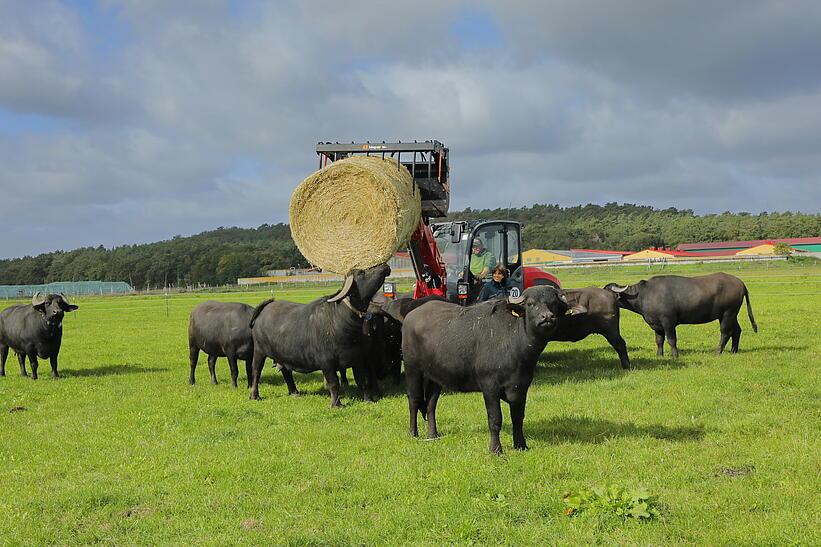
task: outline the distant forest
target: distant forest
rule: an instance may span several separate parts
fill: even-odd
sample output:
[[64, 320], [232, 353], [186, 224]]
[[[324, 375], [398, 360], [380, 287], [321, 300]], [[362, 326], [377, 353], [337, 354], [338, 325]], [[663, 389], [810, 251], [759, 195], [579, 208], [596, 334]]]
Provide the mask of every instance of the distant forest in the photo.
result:
[[[266, 270], [308, 265], [291, 240], [289, 227], [285, 224], [264, 225], [255, 229], [221, 228], [188, 237], [176, 236], [170, 240], [150, 244], [128, 245], [107, 249], [101, 246], [46, 253], [34, 257], [0, 260], [0, 285], [90, 280], [125, 281], [139, 289], [154, 287], [207, 284], [211, 286], [236, 282], [236, 278], [262, 275]], [[576, 248], [639, 250], [652, 246], [674, 246], [680, 243], [692, 242], [820, 236], [821, 232], [821, 214], [781, 213], [732, 213], [698, 216], [691, 211], [671, 208], [661, 210], [639, 205], [611, 203], [570, 207], [538, 204], [525, 208], [471, 210], [452, 212], [448, 219], [508, 219], [523, 222], [523, 248], [563, 249]]]

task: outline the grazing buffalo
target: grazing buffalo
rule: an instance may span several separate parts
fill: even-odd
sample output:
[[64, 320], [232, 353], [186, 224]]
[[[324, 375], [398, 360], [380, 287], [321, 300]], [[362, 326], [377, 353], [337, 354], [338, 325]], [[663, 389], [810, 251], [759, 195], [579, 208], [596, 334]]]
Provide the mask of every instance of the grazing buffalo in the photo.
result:
[[207, 301], [198, 305], [190, 314], [188, 334], [190, 369], [189, 384], [195, 384], [195, 373], [200, 350], [208, 355], [208, 365], [212, 384], [217, 384], [215, 365], [218, 357], [227, 357], [229, 364], [233, 388], [237, 387], [238, 368], [237, 360], [245, 360], [249, 388], [251, 384], [251, 363], [253, 356], [253, 340], [250, 323], [254, 310], [251, 306], [241, 303]]
[[550, 337], [550, 341], [560, 341], [575, 342], [581, 340], [594, 333], [602, 334], [618, 354], [622, 368], [630, 369], [630, 362], [625, 341], [620, 335], [618, 298], [613, 292], [595, 287], [589, 287], [580, 289], [564, 289], [564, 295], [571, 306], [579, 305], [588, 310], [586, 314], [567, 315], [560, 318], [557, 329]]
[[[499, 437], [502, 421], [500, 400], [506, 401], [510, 408], [515, 449], [527, 449], [523, 429], [523, 422], [527, 392], [533, 378], [538, 359], [557, 326], [559, 318], [570, 308], [560, 290], [548, 285], [528, 288], [517, 298], [495, 299], [468, 307], [440, 301], [427, 302], [407, 314], [402, 327], [402, 341], [410, 419], [410, 434], [417, 437], [417, 412], [428, 419], [427, 435], [430, 439], [438, 437], [435, 412], [439, 395], [443, 388], [466, 392], [481, 391], [484, 397], [490, 434], [489, 451], [498, 455], [502, 451]], [[585, 313], [578, 304], [572, 313]]]
[[38, 358], [50, 359], [52, 377], [57, 378], [58, 355], [61, 347], [62, 331], [62, 324], [64, 313], [76, 310], [78, 306], [70, 303], [68, 297], [63, 294], [55, 294], [43, 295], [38, 292], [33, 296], [31, 305], [13, 305], [0, 312], [0, 376], [5, 376], [5, 365], [10, 347], [17, 354], [22, 376], [28, 376], [24, 360], [29, 359], [33, 379], [38, 379]]
[[754, 319], [747, 288], [741, 280], [729, 274], [717, 273], [693, 278], [671, 275], [654, 277], [629, 286], [621, 286], [611, 283], [604, 287], [618, 295], [619, 306], [639, 314], [656, 333], [657, 355], [662, 356], [665, 336], [670, 346], [672, 357], [678, 357], [676, 326], [680, 324], [701, 324], [719, 320], [721, 336], [716, 353], [721, 354], [727, 342], [732, 337], [732, 353], [737, 353], [742, 330], [736, 318], [745, 296], [748, 314], [754, 332], [758, 332], [758, 327]]
[[353, 368], [354, 378], [366, 401], [373, 400], [371, 392], [377, 388], [373, 371], [368, 365], [370, 345], [366, 338], [366, 319], [368, 305], [390, 272], [390, 267], [384, 264], [364, 270], [353, 270], [346, 278], [344, 286], [336, 295], [322, 297], [308, 304], [269, 300], [264, 301], [255, 309], [250, 323], [254, 342], [254, 351], [250, 399], [259, 399], [258, 384], [265, 359], [269, 357], [282, 367], [282, 373], [291, 395], [298, 394], [292, 371], [306, 373], [321, 370], [330, 393], [332, 407], [340, 406], [338, 372], [348, 368]]

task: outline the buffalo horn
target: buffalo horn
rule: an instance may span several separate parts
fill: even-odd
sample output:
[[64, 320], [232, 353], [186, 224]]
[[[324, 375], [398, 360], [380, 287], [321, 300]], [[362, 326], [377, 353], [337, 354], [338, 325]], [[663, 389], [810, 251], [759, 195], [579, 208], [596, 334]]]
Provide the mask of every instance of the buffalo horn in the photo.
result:
[[353, 276], [349, 275], [345, 277], [345, 282], [341, 290], [334, 296], [328, 299], [327, 302], [336, 302], [341, 300], [348, 296], [353, 284]]
[[45, 301], [45, 295], [38, 291], [33, 296], [32, 301], [32, 305], [35, 306], [42, 305]]
[[65, 303], [66, 305], [70, 305], [70, 303], [69, 299], [65, 293], [61, 292], [59, 294]]
[[510, 296], [508, 297], [508, 301], [510, 304], [514, 304], [518, 305], [523, 303], [525, 299], [526, 298], [524, 294], [520, 294], [519, 296], [515, 297]]
[[626, 286], [622, 286], [614, 285], [610, 287], [610, 290], [615, 293], [621, 293], [625, 291], [630, 287]]

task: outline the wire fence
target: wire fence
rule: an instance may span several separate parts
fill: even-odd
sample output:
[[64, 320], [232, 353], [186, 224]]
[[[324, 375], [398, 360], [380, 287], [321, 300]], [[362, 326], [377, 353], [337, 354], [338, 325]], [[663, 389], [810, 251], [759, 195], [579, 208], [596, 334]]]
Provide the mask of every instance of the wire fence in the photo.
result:
[[0, 285], [0, 298], [9, 299], [23, 299], [33, 297], [35, 293], [52, 294], [62, 293], [68, 296], [97, 296], [127, 294], [135, 292], [132, 286], [125, 282], [81, 281], [77, 282], [54, 282], [46, 284], [14, 285]]

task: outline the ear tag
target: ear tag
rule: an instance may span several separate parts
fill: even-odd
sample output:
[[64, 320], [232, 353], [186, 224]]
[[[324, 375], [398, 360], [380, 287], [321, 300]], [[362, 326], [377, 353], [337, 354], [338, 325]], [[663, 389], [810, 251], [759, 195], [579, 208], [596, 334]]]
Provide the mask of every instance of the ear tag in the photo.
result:
[[516, 312], [512, 310], [511, 309], [511, 314], [515, 317], [521, 317], [519, 316], [521, 315]]
[[572, 308], [568, 308], [568, 309], [565, 314], [566, 315], [573, 315], [573, 313], [574, 313]]

